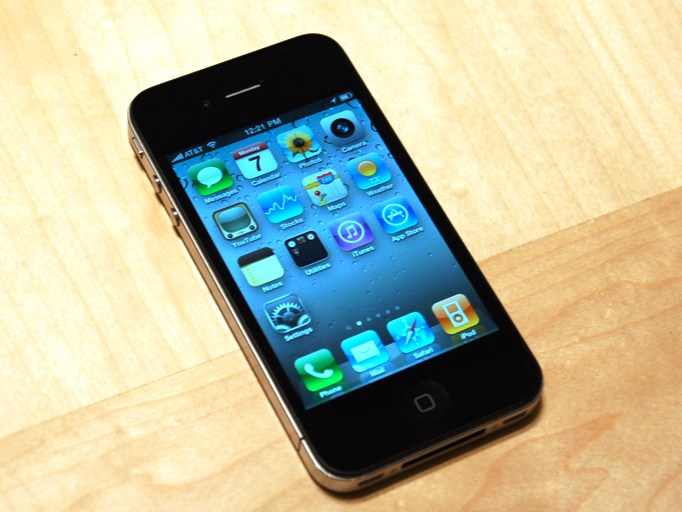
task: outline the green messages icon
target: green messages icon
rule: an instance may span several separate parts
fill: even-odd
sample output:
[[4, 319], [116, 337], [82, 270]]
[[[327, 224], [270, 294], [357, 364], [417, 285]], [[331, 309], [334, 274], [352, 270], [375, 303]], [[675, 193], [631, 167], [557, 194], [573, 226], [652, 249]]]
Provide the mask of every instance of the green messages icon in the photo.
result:
[[223, 162], [219, 158], [215, 158], [193, 166], [188, 169], [188, 174], [193, 183], [195, 188], [200, 195], [205, 196], [215, 193], [233, 186], [233, 180], [229, 172]]
[[306, 388], [311, 392], [315, 392], [343, 380], [343, 374], [340, 368], [336, 363], [333, 356], [329, 350], [322, 349], [297, 359], [294, 363], [296, 369], [301, 377]]

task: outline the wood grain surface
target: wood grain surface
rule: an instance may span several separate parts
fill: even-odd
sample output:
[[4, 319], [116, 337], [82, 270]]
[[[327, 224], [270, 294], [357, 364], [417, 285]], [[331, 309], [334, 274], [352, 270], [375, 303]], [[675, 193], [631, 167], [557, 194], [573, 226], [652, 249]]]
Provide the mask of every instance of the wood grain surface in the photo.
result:
[[682, 468], [680, 419], [682, 311], [682, 188], [489, 259], [482, 265], [519, 324], [544, 369], [546, 384], [541, 410], [534, 421], [511, 433], [363, 496], [350, 499], [334, 496], [317, 487], [307, 474], [241, 354], [232, 353], [148, 385], [12, 435], [0, 442], [0, 510], [337, 510], [351, 505], [358, 510], [675, 510], [682, 502]]
[[[162, 1], [3, 0], [0, 10], [0, 250], [0, 510], [106, 509], [174, 509], [264, 509], [376, 507], [495, 510], [512, 508], [673, 510], [680, 507], [680, 313], [680, 193], [682, 168], [682, 3], [678, 0], [555, 0], [349, 1]], [[323, 494], [310, 481], [285, 438], [207, 290], [134, 159], [126, 138], [126, 108], [133, 96], [146, 87], [308, 31], [329, 34], [345, 48], [475, 256], [486, 261], [485, 269], [549, 374], [546, 401], [535, 425], [351, 503]], [[315, 66], [302, 54], [301, 66]]]

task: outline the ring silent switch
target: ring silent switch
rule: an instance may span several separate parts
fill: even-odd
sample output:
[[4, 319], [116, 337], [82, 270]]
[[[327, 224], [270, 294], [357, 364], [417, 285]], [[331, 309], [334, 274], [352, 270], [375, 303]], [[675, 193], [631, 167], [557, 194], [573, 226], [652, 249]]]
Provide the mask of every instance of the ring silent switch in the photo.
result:
[[435, 422], [443, 418], [450, 409], [451, 404], [449, 394], [443, 386], [433, 381], [424, 381], [409, 389], [405, 395], [404, 407], [408, 415], [412, 418], [422, 423], [430, 423]]
[[144, 151], [142, 147], [137, 138], [133, 136], [130, 140], [131, 140], [131, 144], [133, 147], [137, 155], [140, 160], [144, 155]]

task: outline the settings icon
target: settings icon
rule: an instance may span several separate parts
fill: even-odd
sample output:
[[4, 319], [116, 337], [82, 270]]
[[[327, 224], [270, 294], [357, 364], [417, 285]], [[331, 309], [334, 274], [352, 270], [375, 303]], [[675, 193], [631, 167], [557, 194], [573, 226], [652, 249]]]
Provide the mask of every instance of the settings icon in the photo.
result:
[[267, 315], [268, 319], [275, 331], [283, 334], [299, 328], [310, 323], [311, 319], [307, 313], [299, 297], [293, 294], [289, 294], [272, 301], [265, 304], [264, 308]]

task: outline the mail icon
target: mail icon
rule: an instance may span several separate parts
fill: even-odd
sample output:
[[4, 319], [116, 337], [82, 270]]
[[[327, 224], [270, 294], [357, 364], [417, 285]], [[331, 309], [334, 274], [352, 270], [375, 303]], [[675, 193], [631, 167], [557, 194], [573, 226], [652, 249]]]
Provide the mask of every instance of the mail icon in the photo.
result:
[[367, 370], [383, 364], [389, 361], [390, 357], [378, 334], [372, 330], [368, 330], [346, 339], [342, 341], [341, 347], [350, 362], [353, 369], [357, 372], [363, 372]]
[[350, 349], [357, 363], [365, 362], [366, 360], [379, 355], [379, 351], [374, 341], [367, 341], [363, 343], [355, 346]]

